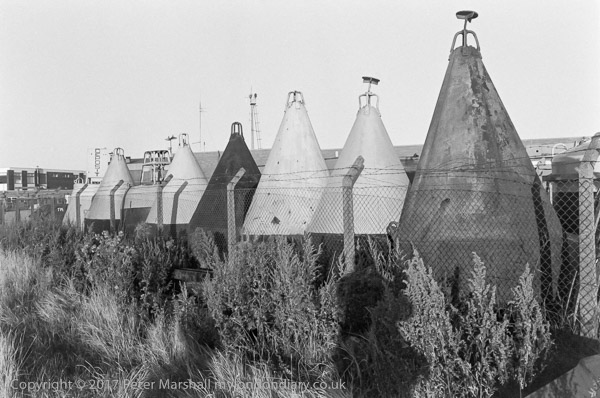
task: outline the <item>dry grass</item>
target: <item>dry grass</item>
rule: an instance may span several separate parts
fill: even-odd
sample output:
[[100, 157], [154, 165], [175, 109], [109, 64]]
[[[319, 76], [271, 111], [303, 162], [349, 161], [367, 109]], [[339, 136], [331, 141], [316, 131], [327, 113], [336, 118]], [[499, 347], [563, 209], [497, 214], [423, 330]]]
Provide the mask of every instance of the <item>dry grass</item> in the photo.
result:
[[20, 395], [13, 389], [12, 384], [13, 380], [18, 380], [21, 375], [22, 369], [22, 349], [20, 343], [12, 333], [5, 334], [0, 331], [0, 396], [8, 398], [17, 397]]
[[[25, 396], [38, 397], [172, 397], [319, 397], [348, 396], [343, 393], [310, 387], [302, 390], [304, 395], [299, 395], [299, 387], [276, 378], [266, 363], [248, 363], [239, 355], [223, 353], [206, 347], [186, 327], [185, 317], [193, 308], [194, 301], [185, 294], [173, 298], [173, 306], [162, 311], [152, 322], [140, 320], [132, 307], [119, 302], [117, 293], [109, 287], [100, 285], [91, 289], [84, 295], [77, 292], [73, 280], [63, 279], [58, 282], [52, 278], [52, 270], [21, 253], [0, 251], [0, 396], [9, 398]], [[14, 381], [21, 383], [39, 383], [60, 380], [85, 383], [85, 389], [61, 385], [39, 389], [14, 389]], [[141, 383], [147, 383], [146, 387], [140, 388]], [[101, 389], [90, 389], [94, 385]]]

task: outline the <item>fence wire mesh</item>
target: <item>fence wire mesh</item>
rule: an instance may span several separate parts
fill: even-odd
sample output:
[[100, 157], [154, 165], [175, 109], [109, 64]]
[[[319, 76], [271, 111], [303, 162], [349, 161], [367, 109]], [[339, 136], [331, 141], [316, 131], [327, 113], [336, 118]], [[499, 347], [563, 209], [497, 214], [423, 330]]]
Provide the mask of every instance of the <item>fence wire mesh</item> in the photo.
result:
[[28, 196], [5, 198], [0, 198], [0, 225], [8, 226], [29, 221], [34, 217], [52, 218], [60, 221], [65, 213], [67, 206], [64, 196], [57, 195], [55, 196], [37, 196], [39, 197]]
[[[325, 264], [348, 260], [348, 246], [354, 251], [353, 264], [360, 266], [362, 261], [371, 261], [371, 244], [384, 254], [390, 249], [399, 249], [408, 257], [416, 249], [439, 281], [456, 287], [458, 292], [465, 292], [473, 265], [473, 252], [486, 264], [488, 281], [497, 287], [497, 297], [500, 302], [509, 302], [527, 263], [533, 272], [535, 291], [551, 317], [559, 324], [591, 337], [598, 337], [598, 319], [600, 234], [598, 230], [598, 191], [600, 181], [587, 178], [529, 184], [522, 182], [527, 188], [510, 190], [472, 189], [447, 189], [409, 190], [409, 186], [387, 185], [364, 185], [359, 177], [354, 187], [332, 186], [307, 186], [262, 190], [242, 186], [233, 189], [233, 203], [229, 200], [225, 185], [200, 192], [191, 185], [172, 192], [162, 192], [158, 186], [132, 187], [120, 197], [115, 196], [115, 217], [121, 221], [119, 228], [131, 233], [140, 222], [157, 225], [160, 216], [164, 234], [191, 234], [199, 227], [212, 235], [221, 253], [227, 253], [231, 235], [237, 241], [253, 236], [309, 236], [322, 250], [320, 261]], [[50, 206], [65, 208], [64, 200], [47, 198], [22, 198], [1, 203], [0, 224], [23, 222], [35, 212]], [[107, 203], [101, 216], [110, 221], [110, 207]], [[82, 219], [89, 210], [81, 208]], [[87, 202], [80, 199], [80, 206]], [[234, 214], [233, 221], [227, 214]]]
[[432, 267], [435, 277], [457, 286], [461, 292], [467, 291], [467, 284], [473, 268], [473, 254], [479, 256], [486, 266], [488, 281], [497, 286], [497, 297], [500, 302], [508, 302], [512, 297], [511, 290], [517, 286], [527, 264], [534, 273], [534, 289], [546, 301], [552, 299], [557, 286], [560, 271], [561, 229], [560, 224], [548, 200], [544, 200], [539, 186], [527, 192], [502, 192], [449, 189], [433, 189], [412, 191], [407, 195], [403, 212], [397, 231], [397, 240], [403, 251], [409, 253], [416, 249], [428, 266]]
[[592, 337], [598, 337], [598, 280], [600, 273], [598, 267], [598, 249], [600, 243], [597, 225], [598, 221], [598, 192], [599, 180], [582, 178], [578, 180], [553, 181], [549, 184], [553, 205], [560, 221], [563, 233], [563, 242], [561, 256], [562, 264], [559, 287], [559, 308], [562, 321], [577, 332]]
[[[527, 188], [506, 192], [475, 190], [434, 190], [408, 193], [408, 186], [357, 186], [352, 189], [352, 229], [356, 263], [369, 260], [372, 244], [382, 253], [397, 247], [407, 256], [417, 250], [439, 281], [456, 287], [458, 292], [466, 292], [473, 265], [473, 252], [486, 264], [488, 281], [496, 286], [499, 303], [507, 304], [527, 264], [533, 273], [535, 293], [555, 322], [581, 333], [584, 325], [596, 319], [598, 304], [598, 272], [596, 268], [597, 236], [595, 222], [582, 233], [594, 236], [593, 252], [580, 251], [580, 223], [580, 215], [579, 186], [578, 181], [544, 186], [539, 181], [532, 184], [522, 183]], [[329, 187], [323, 188], [286, 188], [260, 192], [249, 189], [236, 190], [236, 240], [246, 236], [305, 235], [322, 248], [321, 261], [328, 264], [344, 258], [344, 248], [349, 245], [344, 235], [344, 221], [349, 215], [344, 209], [344, 187]], [[591, 220], [597, 220], [597, 199], [594, 195], [592, 207]], [[582, 255], [593, 264], [592, 268], [581, 268]], [[226, 200], [226, 195], [213, 193], [221, 203]], [[223, 216], [226, 212], [214, 210], [213, 217]], [[582, 188], [590, 191], [594, 184]], [[218, 229], [205, 224], [205, 228]], [[227, 233], [220, 235], [226, 240]]]

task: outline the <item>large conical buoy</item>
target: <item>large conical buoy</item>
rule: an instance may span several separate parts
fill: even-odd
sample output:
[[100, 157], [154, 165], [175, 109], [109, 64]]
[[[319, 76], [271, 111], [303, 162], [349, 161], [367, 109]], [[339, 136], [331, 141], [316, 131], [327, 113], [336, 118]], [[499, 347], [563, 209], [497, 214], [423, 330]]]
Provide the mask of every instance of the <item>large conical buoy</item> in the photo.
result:
[[190, 222], [190, 233], [199, 227], [207, 231], [212, 231], [215, 235], [215, 240], [222, 250], [226, 247], [225, 237], [227, 236], [228, 221], [227, 206], [227, 186], [242, 167], [246, 172], [236, 184], [234, 192], [235, 214], [235, 222], [236, 228], [241, 228], [250, 205], [261, 176], [260, 171], [252, 155], [245, 142], [242, 127], [239, 122], [234, 122], [231, 127], [230, 139], [211, 177], [205, 192]]
[[139, 184], [131, 188], [124, 199], [122, 216], [124, 229], [126, 233], [130, 234], [134, 232], [139, 224], [146, 222], [150, 211], [156, 201], [157, 197], [161, 190], [161, 184], [165, 175], [165, 169], [169, 167], [171, 157], [169, 150], [152, 150], [144, 152], [144, 156]]
[[121, 220], [121, 211], [124, 197], [128, 189], [134, 184], [125, 159], [123, 148], [116, 148], [113, 153], [111, 161], [94, 196], [88, 212], [85, 216], [85, 227], [97, 233], [104, 231], [115, 231], [119, 229]]
[[166, 234], [176, 237], [180, 231], [186, 231], [193, 215], [207, 186], [207, 180], [190, 148], [186, 134], [181, 134], [180, 139], [180, 146], [169, 167], [164, 187], [159, 193], [148, 215], [147, 223], [155, 226]]
[[[388, 224], [400, 217], [409, 182], [407, 175], [395, 151], [390, 138], [382, 121], [378, 105], [378, 96], [370, 91], [370, 85], [379, 83], [377, 79], [365, 77], [364, 81], [369, 83], [369, 90], [359, 97], [359, 109], [353, 126], [329, 178], [327, 186], [308, 229], [310, 233], [342, 235], [343, 231], [342, 198], [342, 181], [358, 157], [362, 155], [365, 167], [353, 186], [354, 232], [358, 235], [385, 235]], [[377, 99], [375, 105], [371, 104], [372, 99]]]
[[62, 224], [66, 226], [71, 225], [75, 226], [80, 229], [84, 228], [85, 217], [87, 214], [91, 205], [93, 197], [101, 184], [79, 183], [75, 183], [69, 199], [69, 203], [62, 221]]
[[[396, 234], [406, 250], [411, 250], [411, 244], [419, 251], [427, 265], [432, 267], [437, 277], [453, 279], [458, 268], [459, 285], [463, 288], [472, 271], [472, 253], [476, 253], [484, 261], [490, 281], [497, 286], [499, 299], [505, 301], [511, 298], [510, 288], [514, 288], [527, 263], [532, 268], [536, 277], [535, 287], [542, 292], [544, 299], [550, 299], [560, 270], [561, 230], [559, 222], [526, 151], [483, 63], [475, 33], [466, 29], [466, 24], [478, 15], [473, 12], [458, 12], [457, 17], [465, 20], [465, 28], [454, 36], [462, 35], [462, 45], [451, 51], [449, 63], [412, 185], [407, 195]], [[477, 48], [467, 45], [467, 34], [472, 34], [477, 42]]]
[[244, 223], [244, 233], [250, 235], [300, 235], [304, 233], [307, 225], [311, 219], [323, 192], [329, 173], [307, 113], [302, 95], [299, 91], [289, 92], [284, 116], [274, 143], [263, 171], [262, 176]]

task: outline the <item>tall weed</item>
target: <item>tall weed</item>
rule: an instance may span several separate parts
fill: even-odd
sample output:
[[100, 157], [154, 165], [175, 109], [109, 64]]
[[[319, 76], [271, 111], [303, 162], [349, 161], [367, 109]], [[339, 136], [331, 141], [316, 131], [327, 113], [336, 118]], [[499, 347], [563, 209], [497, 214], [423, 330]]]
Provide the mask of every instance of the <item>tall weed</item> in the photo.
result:
[[[532, 279], [528, 266], [521, 278], [519, 287], [515, 288], [516, 298], [511, 307], [504, 313], [497, 310], [495, 288], [485, 283], [486, 271], [483, 262], [474, 254], [472, 275], [468, 283], [470, 290], [463, 307], [460, 311], [446, 302], [443, 292], [433, 277], [431, 268], [426, 268], [417, 252], [415, 256], [407, 265], [406, 294], [412, 305], [412, 316], [407, 320], [399, 322], [398, 328], [404, 339], [427, 359], [429, 375], [420, 379], [414, 390], [416, 396], [433, 396], [492, 397], [499, 383], [503, 383], [516, 374], [523, 388], [535, 373], [533, 367], [537, 360], [551, 346], [547, 325], [538, 311], [539, 307], [533, 295]], [[532, 307], [528, 311], [525, 306]]]
[[204, 282], [203, 287], [204, 297], [211, 315], [215, 320], [225, 349], [242, 352], [255, 360], [266, 360], [273, 364], [275, 368], [293, 377], [327, 377], [332, 372], [331, 359], [339, 331], [339, 313], [336, 300], [334, 281], [328, 279], [322, 286], [315, 283], [318, 276], [316, 260], [319, 252], [313, 248], [309, 240], [305, 241], [301, 253], [296, 252], [293, 245], [282, 239], [272, 239], [252, 244], [241, 243], [229, 255], [229, 262], [215, 261], [213, 278]]
[[513, 290], [513, 300], [509, 303], [512, 316], [512, 335], [515, 348], [515, 354], [518, 365], [512, 369], [512, 377], [517, 380], [521, 389], [523, 389], [543, 364], [539, 363], [539, 359], [545, 360], [552, 343], [549, 325], [546, 321], [541, 307], [535, 298], [533, 290], [533, 276], [527, 264], [526, 270], [520, 278], [519, 283]]
[[135, 282], [136, 274], [135, 264], [136, 248], [127, 244], [122, 233], [113, 236], [105, 231], [101, 234], [86, 235], [83, 243], [76, 251], [77, 265], [81, 274], [78, 275], [81, 283], [80, 289], [84, 292], [88, 292], [100, 286], [111, 290], [117, 298], [118, 303], [132, 303], [132, 294], [137, 290]]

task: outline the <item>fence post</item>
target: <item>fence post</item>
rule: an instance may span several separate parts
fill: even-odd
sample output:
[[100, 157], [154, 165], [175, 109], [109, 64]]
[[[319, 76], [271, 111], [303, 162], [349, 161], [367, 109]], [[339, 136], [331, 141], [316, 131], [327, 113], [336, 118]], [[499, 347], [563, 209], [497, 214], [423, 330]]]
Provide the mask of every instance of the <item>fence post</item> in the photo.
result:
[[75, 200], [76, 220], [76, 225], [78, 230], [83, 230], [81, 223], [82, 218], [81, 215], [81, 201], [80, 197], [81, 195], [85, 190], [88, 186], [88, 184], [84, 184], [82, 188], [77, 191]]
[[357, 179], [364, 168], [364, 159], [362, 156], [358, 156], [354, 163], [343, 178], [342, 183], [343, 217], [343, 230], [345, 267], [346, 273], [350, 273], [354, 271], [355, 266], [354, 261], [355, 253], [354, 230], [354, 223], [353, 192], [353, 187]]
[[119, 182], [111, 189], [110, 194], [110, 231], [111, 233], [116, 232], [116, 216], [115, 195], [116, 191], [122, 186], [124, 182], [123, 180], [119, 180]]
[[596, 133], [593, 138], [581, 161], [579, 169], [579, 273], [580, 284], [578, 301], [579, 305], [579, 318], [582, 326], [581, 335], [591, 338], [596, 338], [598, 330], [598, 304], [597, 300], [598, 288], [596, 265], [595, 231], [594, 190], [594, 166], [600, 153], [600, 133]]
[[5, 221], [5, 217], [4, 216], [5, 212], [4, 207], [4, 198], [0, 197], [0, 225], [4, 225]]
[[[58, 201], [56, 196], [52, 196], [51, 203], [51, 218], [53, 222], [55, 222], [57, 218], [57, 209]], [[38, 201], [38, 208], [40, 207]]]
[[156, 219], [157, 227], [157, 235], [160, 236], [162, 235], [163, 225], [164, 221], [163, 220], [163, 190], [168, 183], [170, 182], [174, 175], [169, 174], [160, 184], [157, 190], [157, 196], [156, 200], [157, 204], [157, 221]]
[[21, 199], [19, 193], [17, 193], [15, 204], [15, 224], [21, 223], [20, 222], [21, 217], [20, 210], [20, 203]]
[[236, 185], [245, 173], [247, 171], [242, 167], [227, 185], [227, 212], [228, 246], [228, 257], [230, 262], [232, 260], [232, 256], [233, 248], [236, 242], [237, 233], [236, 228], [235, 205], [235, 192], [234, 190]]

